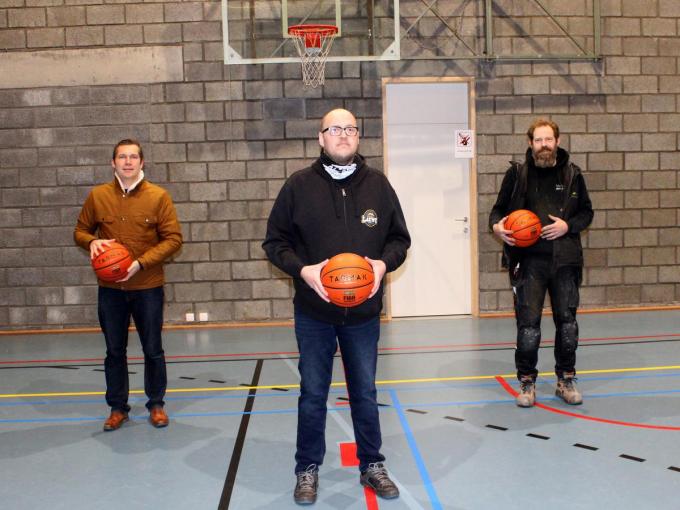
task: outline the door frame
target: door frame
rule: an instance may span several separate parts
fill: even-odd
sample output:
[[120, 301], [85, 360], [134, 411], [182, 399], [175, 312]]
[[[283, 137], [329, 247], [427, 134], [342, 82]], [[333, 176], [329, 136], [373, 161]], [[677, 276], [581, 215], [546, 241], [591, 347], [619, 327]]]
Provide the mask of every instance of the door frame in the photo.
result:
[[[475, 152], [470, 160], [469, 179], [470, 229], [470, 259], [471, 281], [470, 289], [471, 315], [475, 317], [479, 316], [479, 273], [478, 244], [479, 240], [478, 231], [478, 205], [477, 182], [477, 136], [475, 120], [475, 83], [473, 77], [383, 77], [382, 82], [382, 124], [383, 134], [382, 141], [384, 174], [389, 177], [389, 165], [387, 155], [387, 112], [386, 89], [388, 84], [411, 83], [459, 83], [464, 82], [468, 84], [468, 125], [473, 134], [475, 141]], [[387, 275], [385, 298], [386, 298], [386, 318], [392, 319], [391, 306], [391, 274]]]

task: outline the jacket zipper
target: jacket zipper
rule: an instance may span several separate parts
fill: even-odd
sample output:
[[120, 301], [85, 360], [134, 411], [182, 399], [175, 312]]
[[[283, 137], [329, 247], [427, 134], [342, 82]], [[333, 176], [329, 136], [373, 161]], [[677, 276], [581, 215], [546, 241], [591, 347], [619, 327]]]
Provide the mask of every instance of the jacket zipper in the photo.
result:
[[563, 220], [566, 215], [568, 207], [572, 189], [574, 185], [575, 177], [575, 173], [571, 167], [569, 169], [569, 181], [563, 203], [563, 210], [562, 212]]
[[[343, 202], [343, 217], [345, 225], [345, 226], [348, 230], [347, 210], [347, 206], [346, 201], [347, 195], [345, 191], [345, 188], [341, 188], [341, 191], [343, 199], [342, 204]], [[344, 311], [345, 321], [348, 317], [349, 308], [344, 308]]]
[[341, 188], [341, 191], [343, 199], [343, 217], [346, 228], [347, 226], [347, 219], [346, 200], [347, 196], [344, 188]]

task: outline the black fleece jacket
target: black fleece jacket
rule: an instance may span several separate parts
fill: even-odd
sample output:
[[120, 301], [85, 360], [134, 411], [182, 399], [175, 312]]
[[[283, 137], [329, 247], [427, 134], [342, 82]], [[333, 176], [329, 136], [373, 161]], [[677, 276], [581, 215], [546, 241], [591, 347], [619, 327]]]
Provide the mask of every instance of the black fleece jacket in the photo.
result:
[[[564, 187], [558, 216], [568, 224], [568, 232], [563, 236], [553, 241], [553, 267], [559, 267], [569, 265], [583, 267], [583, 256], [580, 238], [580, 232], [587, 228], [592, 221], [594, 214], [584, 179], [579, 167], [570, 161], [568, 151], [558, 147], [557, 165], [560, 169], [560, 181]], [[493, 232], [493, 225], [514, 210], [526, 208], [528, 167], [533, 164], [533, 156], [529, 147], [524, 163], [512, 162], [504, 177], [496, 202], [491, 211], [489, 218], [489, 227]], [[509, 246], [504, 243], [503, 266], [513, 269], [526, 253], [524, 249]]]
[[363, 157], [356, 154], [357, 169], [351, 176], [340, 181], [333, 181], [318, 159], [312, 166], [292, 174], [284, 184], [274, 204], [268, 220], [266, 236], [262, 246], [271, 262], [293, 278], [295, 287], [294, 305], [296, 309], [316, 319], [335, 324], [356, 324], [378, 315], [382, 308], [383, 283], [375, 296], [356, 307], [344, 308], [325, 302], [300, 277], [301, 267], [318, 263], [339, 253], [350, 252], [384, 261], [388, 272], [395, 270], [404, 262], [410, 239], [403, 213], [395, 192], [384, 174], [367, 166]]

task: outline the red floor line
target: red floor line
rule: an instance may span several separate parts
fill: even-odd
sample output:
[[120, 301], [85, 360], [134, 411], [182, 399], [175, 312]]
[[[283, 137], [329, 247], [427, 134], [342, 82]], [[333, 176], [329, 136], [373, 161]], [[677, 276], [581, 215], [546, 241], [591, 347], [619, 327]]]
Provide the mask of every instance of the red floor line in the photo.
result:
[[104, 358], [85, 358], [81, 359], [48, 359], [40, 360], [42, 359], [32, 360], [10, 360], [0, 361], [0, 364], [10, 364], [33, 363], [63, 363], [86, 362], [102, 362]]
[[[189, 359], [212, 358], [218, 358], [244, 356], [252, 356], [293, 355], [297, 355], [298, 351], [273, 351], [269, 352], [230, 353], [208, 354], [182, 355], [165, 355], [166, 359]], [[104, 357], [98, 358], [64, 359], [47, 359], [25, 360], [18, 360], [0, 361], [0, 364], [40, 363], [65, 363], [88, 362], [104, 362]], [[127, 360], [144, 360], [143, 356], [130, 356]]]
[[359, 461], [357, 457], [357, 446], [355, 442], [347, 442], [343, 443], [339, 443], [340, 457], [342, 467], [359, 467]]
[[379, 508], [377, 497], [374, 491], [370, 488], [364, 487], [364, 493], [366, 504], [367, 510], [378, 510]]
[[[341, 450], [344, 450], [344, 459], [343, 466], [359, 466], [360, 462], [356, 454], [357, 447], [356, 443], [345, 443], [341, 445]], [[373, 490], [363, 486], [366, 506], [367, 510], [379, 510], [379, 507], [376, 494]], [[336, 405], [350, 405], [348, 392], [347, 394], [346, 392], [347, 402], [340, 403], [336, 403]], [[347, 378], [344, 363], [341, 358], [341, 363], [343, 371], [345, 374], [345, 381]], [[348, 388], [346, 385], [346, 391]]]
[[[568, 416], [580, 419], [621, 426], [659, 430], [680, 431], [680, 427], [672, 426], [652, 425], [614, 420], [590, 416], [571, 412], [545, 405], [546, 404], [536, 403], [535, 406], [549, 412]], [[496, 376], [495, 378], [499, 383], [508, 393], [514, 397], [518, 396], [518, 392], [501, 376]]]
[[[379, 352], [397, 351], [420, 350], [451, 348], [486, 347], [514, 346], [516, 342], [497, 342], [454, 344], [447, 344], [425, 345], [390, 347], [379, 347]], [[196, 354], [168, 355], [165, 359], [186, 359], [219, 358], [256, 356], [289, 355], [298, 355], [298, 351], [268, 351], [264, 352], [227, 353], [207, 354]], [[31, 363], [67, 363], [90, 362], [103, 362], [104, 358], [57, 359], [2, 360], [0, 360], [0, 365]], [[652, 335], [621, 336], [586, 338], [579, 339], [579, 343], [619, 340], [633, 340], [676, 337], [680, 337], [680, 334], [656, 334]], [[554, 339], [543, 339], [542, 344], [554, 344]], [[144, 360], [141, 356], [127, 358], [131, 360]]]
[[[355, 442], [348, 442], [344, 443], [339, 443], [341, 466], [344, 467], [359, 467], [359, 461], [356, 454], [357, 447]], [[364, 494], [367, 510], [379, 510], [379, 509], [376, 493], [371, 489], [364, 487]]]

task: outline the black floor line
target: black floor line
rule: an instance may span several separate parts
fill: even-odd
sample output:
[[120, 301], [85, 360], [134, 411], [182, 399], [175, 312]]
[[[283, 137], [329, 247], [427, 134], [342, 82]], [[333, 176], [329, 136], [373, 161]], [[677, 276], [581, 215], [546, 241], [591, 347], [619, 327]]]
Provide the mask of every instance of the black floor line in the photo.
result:
[[249, 391], [240, 425], [235, 442], [225, 482], [217, 510], [225, 510], [229, 508], [230, 501], [234, 486], [247, 431], [255, 396], [257, 391], [255, 387], [258, 386], [263, 364], [263, 360], [258, 360], [253, 375], [251, 383], [252, 388]]
[[496, 430], [505, 431], [509, 430], [508, 429], [508, 428], [491, 424], [488, 424], [484, 427]]
[[576, 447], [593, 451], [596, 451], [600, 448], [592, 446], [579, 443], [576, 443], [572, 446]]
[[[336, 400], [346, 401], [349, 402], [349, 398], [347, 397], [339, 396], [341, 397], [336, 397]], [[390, 407], [390, 405], [379, 402], [377, 402], [377, 406], [380, 407]], [[423, 414], [425, 414], [424, 412]]]
[[[618, 458], [634, 461], [641, 463], [646, 461], [646, 459], [626, 454], [620, 454]], [[592, 451], [598, 451], [598, 447], [588, 445], [580, 443], [574, 443], [572, 446]], [[526, 436], [529, 437], [544, 440], [550, 440], [549, 436], [533, 433], [527, 433]], [[488, 424], [484, 426], [486, 428], [503, 431], [509, 430], [508, 428], [492, 424]], [[461, 422], [465, 421], [463, 419], [450, 416], [445, 416], [442, 418]], [[674, 471], [680, 472], [680, 467], [670, 466], [666, 469]], [[418, 411], [407, 409], [407, 411], [418, 412]]]
[[639, 462], [645, 462], [645, 459], [629, 455], [625, 454], [620, 454], [619, 457], [624, 459], [631, 460]]

